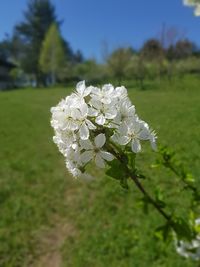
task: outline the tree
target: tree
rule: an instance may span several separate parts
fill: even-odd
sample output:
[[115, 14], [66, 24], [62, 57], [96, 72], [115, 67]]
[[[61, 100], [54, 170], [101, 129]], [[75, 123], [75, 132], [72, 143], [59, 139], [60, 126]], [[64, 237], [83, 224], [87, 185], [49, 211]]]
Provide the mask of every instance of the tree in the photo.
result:
[[140, 52], [140, 61], [143, 62], [144, 62], [144, 64], [148, 63], [149, 72], [151, 72], [155, 73], [160, 77], [163, 72], [164, 68], [164, 64], [165, 60], [164, 50], [160, 42], [156, 39], [150, 39], [145, 42]]
[[78, 80], [85, 80], [90, 83], [97, 83], [101, 82], [108, 77], [107, 76], [106, 70], [104, 65], [99, 64], [94, 60], [96, 59], [90, 59], [76, 65], [74, 68], [74, 75], [77, 79]]
[[59, 75], [59, 71], [60, 73], [64, 67], [66, 62], [65, 59], [65, 53], [61, 36], [60, 35], [58, 28], [56, 24], [52, 24], [49, 29], [43, 42], [39, 61], [41, 69], [45, 74], [50, 75], [51, 79], [51, 84], [55, 84], [56, 80]]
[[107, 62], [110, 69], [113, 77], [117, 79], [120, 84], [122, 80], [122, 79], [126, 77], [126, 71], [130, 62], [131, 57], [134, 55], [134, 50], [131, 48], [118, 48], [109, 56]]
[[194, 53], [195, 53], [197, 49], [195, 44], [189, 40], [187, 39], [179, 39], [175, 44], [168, 47], [168, 49], [166, 49], [166, 55], [167, 57], [170, 61], [182, 59], [189, 57]]
[[36, 79], [37, 85], [42, 79], [42, 74], [40, 70], [39, 63], [39, 59], [41, 46], [47, 32], [50, 26], [53, 22], [59, 26], [60, 23], [58, 21], [55, 14], [55, 9], [50, 0], [29, 0], [27, 10], [24, 14], [24, 22], [18, 24], [15, 28], [15, 33], [22, 39], [24, 44], [26, 45], [24, 50], [26, 55], [23, 60], [22, 66], [27, 73], [34, 74]]
[[161, 57], [163, 57], [163, 49], [161, 44], [158, 40], [154, 39], [150, 39], [145, 42], [140, 52], [145, 59], [149, 61], [152, 61]]
[[195, 50], [195, 44], [192, 42], [186, 39], [184, 40], [180, 40], [176, 43], [175, 50], [176, 58], [179, 59], [183, 59], [191, 56]]
[[16, 35], [12, 35], [11, 37], [8, 35], [6, 35], [6, 38], [2, 41], [0, 43], [0, 56], [10, 60], [14, 62], [19, 66], [22, 59], [25, 55], [24, 56], [24, 51], [25, 47], [24, 44], [20, 38]]

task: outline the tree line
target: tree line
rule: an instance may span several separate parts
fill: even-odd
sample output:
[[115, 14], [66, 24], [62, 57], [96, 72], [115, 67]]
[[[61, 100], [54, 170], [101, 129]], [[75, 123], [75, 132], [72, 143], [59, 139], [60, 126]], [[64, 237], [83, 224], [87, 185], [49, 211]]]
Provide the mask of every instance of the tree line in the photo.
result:
[[10, 60], [17, 66], [9, 74], [15, 85], [31, 84], [35, 86], [47, 86], [59, 83], [64, 83], [86, 79], [88, 82], [99, 83], [107, 80], [111, 80], [120, 83], [125, 80], [137, 80], [142, 88], [145, 79], [160, 79], [165, 77], [171, 80], [175, 76], [181, 76], [187, 73], [200, 73], [200, 50], [193, 42], [186, 38], [174, 28], [169, 28], [163, 27], [159, 37], [150, 39], [145, 42], [139, 50], [136, 50], [131, 47], [119, 47], [111, 52], [104, 55], [104, 63], [99, 63], [94, 59], [85, 59], [80, 51], [73, 51], [69, 44], [63, 37], [61, 33], [60, 28], [63, 22], [58, 19], [56, 13], [54, 6], [50, 0], [29, 0], [23, 21], [15, 26], [13, 32], [12, 36], [7, 36], [4, 40], [0, 42], [0, 59]]

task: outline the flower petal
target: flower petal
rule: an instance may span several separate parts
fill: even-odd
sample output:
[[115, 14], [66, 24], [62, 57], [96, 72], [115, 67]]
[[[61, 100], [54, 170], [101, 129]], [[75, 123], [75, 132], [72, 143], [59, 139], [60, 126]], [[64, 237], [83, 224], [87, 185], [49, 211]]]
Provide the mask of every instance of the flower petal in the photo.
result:
[[145, 129], [143, 129], [139, 132], [137, 136], [138, 136], [139, 139], [144, 140], [149, 140], [150, 138], [150, 134], [149, 130], [148, 130], [144, 128]]
[[123, 135], [127, 136], [128, 131], [128, 127], [126, 123], [124, 122], [119, 126], [118, 130], [119, 134], [123, 136]]
[[87, 140], [89, 137], [89, 130], [86, 124], [85, 125], [85, 121], [81, 126], [79, 130], [81, 140], [82, 139], [83, 140]]
[[81, 157], [81, 162], [83, 162], [85, 164], [89, 162], [89, 161], [93, 159], [93, 153], [90, 149], [90, 151], [86, 151], [81, 154], [80, 159]]
[[86, 117], [88, 113], [88, 108], [87, 104], [83, 102], [83, 104], [82, 102], [80, 107], [81, 115], [84, 117]]
[[76, 119], [80, 119], [81, 117], [81, 112], [77, 109], [73, 109], [71, 112], [71, 117], [76, 120]]
[[90, 94], [93, 87], [91, 86], [85, 88], [83, 96], [84, 96], [84, 97], [89, 95]]
[[119, 87], [116, 87], [115, 89], [117, 97], [126, 97], [127, 95], [127, 89], [123, 86]]
[[105, 145], [106, 139], [105, 134], [98, 134], [100, 135], [96, 136], [94, 140], [95, 144], [96, 147], [99, 148], [103, 147], [104, 143]]
[[133, 139], [131, 144], [132, 150], [134, 153], [137, 153], [141, 151], [141, 145], [138, 139]]
[[82, 148], [86, 150], [92, 150], [93, 148], [93, 146], [90, 140], [89, 139], [87, 140], [80, 140], [81, 149]]
[[96, 127], [90, 120], [86, 119], [86, 125], [87, 125], [89, 129], [93, 130], [97, 128]]
[[114, 90], [114, 89], [113, 85], [110, 84], [106, 84], [102, 87], [102, 91], [107, 94], [111, 94]]
[[93, 108], [89, 108], [88, 111], [88, 116], [95, 117], [98, 115], [98, 111], [97, 110]]
[[101, 116], [100, 114], [97, 118], [96, 116], [95, 122], [100, 125], [104, 125], [105, 121], [105, 118], [102, 113]]
[[97, 153], [95, 157], [95, 161], [96, 165], [100, 168], [105, 168], [105, 162], [100, 155], [100, 153]]
[[125, 145], [129, 143], [131, 139], [129, 137], [120, 135], [118, 134], [114, 134], [116, 135], [113, 135], [112, 139], [116, 142], [121, 145]]
[[117, 115], [117, 110], [113, 108], [114, 109], [109, 109], [109, 110], [105, 112], [105, 117], [108, 119], [112, 119], [116, 117]]
[[77, 83], [76, 88], [77, 92], [81, 95], [85, 94], [84, 93], [85, 87], [85, 81], [79, 81], [81, 82]]
[[97, 87], [92, 87], [91, 93], [92, 92], [94, 94], [100, 94], [101, 92], [101, 90]]
[[93, 95], [95, 96], [91, 96], [94, 97], [90, 100], [89, 104], [98, 110], [100, 110], [102, 107], [102, 103], [97, 99], [96, 101], [95, 97], [97, 96]]
[[105, 151], [100, 151], [100, 154], [103, 159], [108, 161], [112, 161], [114, 158], [113, 154], [110, 153]]

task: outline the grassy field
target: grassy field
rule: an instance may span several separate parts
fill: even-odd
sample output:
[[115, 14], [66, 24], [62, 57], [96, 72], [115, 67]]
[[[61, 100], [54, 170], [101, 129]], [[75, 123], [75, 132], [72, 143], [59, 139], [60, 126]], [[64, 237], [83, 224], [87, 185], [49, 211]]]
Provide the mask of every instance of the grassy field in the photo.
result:
[[[0, 224], [0, 267], [108, 267], [188, 267], [195, 266], [195, 264], [178, 256], [175, 251], [173, 244], [165, 245], [154, 236], [154, 229], [163, 223], [163, 219], [154, 210], [150, 210], [148, 216], [144, 214], [141, 206], [138, 201], [139, 195], [133, 187], [128, 191], [123, 190], [116, 182], [100, 173], [94, 181], [90, 182], [75, 180], [67, 174], [63, 158], [52, 141], [53, 132], [50, 126], [50, 107], [56, 104], [63, 97], [69, 93], [71, 89], [55, 89], [27, 89], [0, 93]], [[134, 88], [129, 88], [130, 95], [137, 109], [138, 114], [145, 120], [157, 131], [160, 143], [173, 147], [194, 175], [200, 179], [199, 161], [200, 157], [200, 94], [200, 79], [188, 77], [183, 81], [165, 82], [145, 90], [141, 91]], [[173, 182], [174, 176], [167, 172], [151, 170], [149, 168], [155, 157], [154, 153], [145, 145], [144, 152], [138, 156], [138, 164], [153, 175], [152, 185], [149, 189], [148, 181], [143, 181], [151, 193], [159, 182]], [[176, 193], [174, 198], [177, 202], [177, 213], [188, 200]]]

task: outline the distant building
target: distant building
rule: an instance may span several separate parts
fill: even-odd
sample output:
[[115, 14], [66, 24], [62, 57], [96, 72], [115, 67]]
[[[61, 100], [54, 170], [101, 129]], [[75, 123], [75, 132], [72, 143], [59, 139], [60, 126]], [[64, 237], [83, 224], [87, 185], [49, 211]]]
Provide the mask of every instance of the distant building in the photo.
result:
[[2, 58], [0, 58], [0, 90], [12, 88], [13, 86], [13, 82], [11, 77], [10, 76], [10, 71], [16, 67], [16, 65]]

